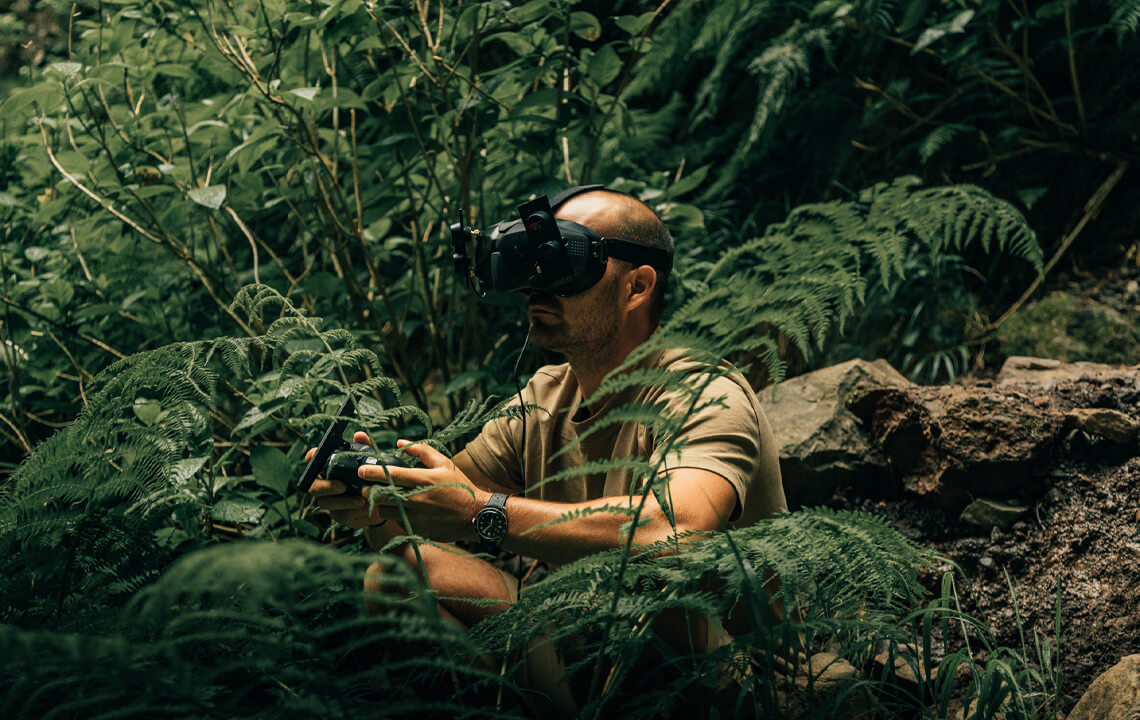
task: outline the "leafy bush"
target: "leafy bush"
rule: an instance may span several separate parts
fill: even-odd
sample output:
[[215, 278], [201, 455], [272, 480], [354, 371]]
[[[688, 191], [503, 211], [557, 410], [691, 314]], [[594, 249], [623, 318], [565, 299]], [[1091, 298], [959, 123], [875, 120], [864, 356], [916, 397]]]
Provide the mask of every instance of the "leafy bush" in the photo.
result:
[[[471, 640], [439, 623], [429, 590], [400, 575], [415, 602], [389, 598], [379, 616], [360, 614], [359, 559], [315, 544], [360, 545], [288, 490], [304, 452], [345, 392], [360, 398], [359, 426], [385, 445], [398, 433], [446, 446], [494, 415], [510, 380], [521, 319], [508, 300], [488, 311], [451, 274], [448, 222], [493, 223], [524, 195], [601, 178], [648, 201], [681, 236], [668, 337], [712, 357], [731, 356], [759, 377], [782, 378], [790, 346], [811, 361], [876, 350], [920, 374], [967, 337], [950, 309], [971, 305], [976, 294], [941, 271], [998, 257], [1041, 271], [1043, 254], [1029, 225], [1003, 197], [1086, 196], [1103, 178], [1078, 141], [1115, 160], [1135, 97], [1122, 77], [1084, 95], [1052, 74], [1062, 35], [1080, 49], [1072, 77], [1127, 61], [1135, 50], [1091, 41], [1135, 26], [1125, 2], [1111, 19], [1090, 2], [1048, 3], [1035, 12], [912, 2], [594, 4], [577, 2], [427, 4], [336, 2], [144, 2], [77, 6], [68, 42], [4, 101], [0, 161], [3, 393], [0, 422], [11, 473], [0, 491], [0, 673], [11, 688], [4, 715], [139, 715], [418, 714], [486, 714], [486, 694], [508, 716], [524, 697], [505, 671], [494, 674], [467, 660], [489, 653], [509, 669], [524, 635], [541, 632], [551, 604], [573, 598], [592, 608], [561, 628], [586, 640], [581, 666], [592, 712], [669, 712], [689, 689], [703, 699], [714, 665], [769, 658], [806, 637], [810, 650], [841, 645], [859, 664], [877, 643], [931, 638], [903, 620], [921, 596], [914, 571], [928, 557], [870, 518], [810, 511], [659, 554], [612, 553], [569, 566]], [[671, 606], [709, 610], [767, 604], [757, 573], [769, 566], [780, 575], [788, 608], [803, 602], [808, 614], [738, 636], [733, 646], [709, 658], [664, 658], [682, 679], [650, 705], [631, 668], [656, 646], [651, 619]], [[777, 697], [762, 666], [731, 703], [769, 710]], [[980, 670], [991, 698], [1007, 695], [1026, 658], [1010, 656], [1012, 672]], [[386, 640], [418, 633], [438, 649], [411, 658], [384, 652]], [[980, 185], [924, 186], [912, 172], [941, 183], [967, 176]], [[1081, 170], [1050, 184], [1059, 157]], [[711, 573], [727, 590], [709, 594], [696, 581]], [[1009, 181], [995, 168], [1032, 157]], [[624, 591], [656, 583], [668, 589], [657, 595]], [[931, 288], [945, 288], [952, 302], [931, 303]], [[895, 701], [926, 714], [919, 698]], [[1051, 42], [1011, 44], [1034, 33]], [[874, 327], [867, 317], [908, 320]]]

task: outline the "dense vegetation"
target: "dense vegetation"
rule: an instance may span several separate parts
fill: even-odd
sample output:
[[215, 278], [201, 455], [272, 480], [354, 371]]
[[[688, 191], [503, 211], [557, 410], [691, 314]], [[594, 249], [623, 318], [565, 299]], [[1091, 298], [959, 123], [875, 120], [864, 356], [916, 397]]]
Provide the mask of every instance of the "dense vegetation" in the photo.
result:
[[[367, 398], [360, 424], [381, 444], [412, 435], [454, 448], [511, 390], [523, 319], [512, 299], [478, 300], [452, 273], [447, 225], [461, 218], [480, 227], [509, 216], [521, 198], [574, 183], [601, 182], [636, 194], [658, 210], [679, 237], [668, 319], [672, 337], [716, 355], [730, 355], [762, 379], [856, 355], [885, 356], [922, 381], [951, 378], [969, 369], [1004, 316], [1101, 213], [1122, 230], [1084, 248], [1085, 257], [1121, 256], [1134, 241], [1126, 171], [1134, 155], [1138, 81], [1125, 71], [1136, 59], [1140, 4], [1116, 2], [776, 2], [736, 1], [457, 3], [108, 0], [2, 12], [0, 34], [31, 41], [5, 57], [6, 99], [0, 107], [0, 373], [0, 432], [6, 476], [1, 492], [0, 676], [14, 684], [5, 715], [40, 715], [63, 694], [76, 699], [62, 714], [274, 714], [286, 709], [344, 716], [381, 703], [393, 714], [424, 712], [426, 699], [403, 694], [404, 682], [443, 683], [456, 702], [438, 711], [484, 713], [488, 695], [504, 713], [520, 712], [509, 673], [491, 673], [466, 660], [489, 652], [507, 663], [520, 642], [509, 622], [536, 633], [547, 603], [578, 596], [599, 611], [562, 627], [585, 640], [591, 698], [590, 715], [626, 710], [661, 714], [686, 697], [684, 681], [649, 704], [628, 668], [651, 640], [651, 618], [672, 605], [716, 611], [763, 597], [755, 567], [773, 567], [804, 617], [739, 638], [731, 657], [768, 658], [796, 637], [861, 658], [880, 641], [913, 641], [927, 655], [970, 666], [987, 718], [1008, 698], [1020, 717], [1045, 717], [1060, 702], [1047, 645], [1035, 657], [995, 650], [982, 666], [958, 647], [986, 632], [954, 614], [952, 586], [923, 609], [917, 573], [925, 555], [867, 517], [805, 513], [694, 545], [681, 571], [664, 556], [602, 557], [568, 568], [504, 620], [470, 639], [441, 626], [428, 601], [359, 614], [359, 558], [312, 542], [361, 545], [288, 491], [301, 457], [345, 391]], [[413, 660], [384, 653], [385, 640], [404, 633], [444, 649]], [[696, 683], [719, 658], [662, 661]], [[676, 591], [642, 603], [620, 590], [663, 581]], [[955, 672], [941, 672], [930, 711], [945, 712]], [[695, 580], [715, 572], [732, 591], [702, 594]], [[758, 707], [775, 700], [761, 680], [750, 696]], [[922, 698], [894, 694], [897, 707], [928, 708]], [[313, 678], [315, 667], [337, 668], [332, 685]]]

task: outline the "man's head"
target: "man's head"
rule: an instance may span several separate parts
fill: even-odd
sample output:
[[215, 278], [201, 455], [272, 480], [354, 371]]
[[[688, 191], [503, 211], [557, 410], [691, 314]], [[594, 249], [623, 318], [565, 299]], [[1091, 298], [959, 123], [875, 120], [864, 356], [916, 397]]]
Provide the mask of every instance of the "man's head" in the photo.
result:
[[[635, 266], [627, 261], [609, 258], [603, 278], [586, 291], [564, 298], [549, 294], [532, 294], [530, 300], [531, 340], [536, 345], [572, 356], [602, 352], [619, 339], [623, 345], [632, 340], [634, 345], [644, 340], [657, 325], [663, 308], [667, 276], [647, 265]], [[603, 236], [618, 238], [642, 245], [664, 249], [672, 253], [673, 241], [663, 223], [649, 207], [632, 196], [607, 190], [593, 190], [572, 197], [555, 209], [556, 217], [580, 224]]]

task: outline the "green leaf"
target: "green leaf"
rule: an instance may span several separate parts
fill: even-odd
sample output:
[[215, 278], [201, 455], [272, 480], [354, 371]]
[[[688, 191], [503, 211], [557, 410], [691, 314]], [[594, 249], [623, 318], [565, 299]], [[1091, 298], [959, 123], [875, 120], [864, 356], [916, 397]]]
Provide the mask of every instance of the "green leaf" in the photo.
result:
[[163, 411], [160, 403], [156, 401], [143, 398], [139, 398], [134, 401], [133, 409], [135, 416], [147, 426], [152, 426], [157, 422], [159, 414]]
[[65, 97], [57, 82], [42, 83], [27, 89], [19, 88], [10, 91], [11, 95], [0, 107], [0, 115], [8, 117], [25, 107], [35, 104], [45, 111], [52, 111], [64, 102]]
[[73, 151], [65, 151], [57, 154], [57, 159], [64, 168], [73, 174], [85, 174], [90, 168], [90, 164], [87, 158], [83, 154]]
[[511, 108], [511, 116], [517, 118], [526, 115], [528, 111], [537, 108], [553, 110], [559, 93], [553, 88], [542, 88], [526, 95], [517, 103]]
[[211, 516], [216, 521], [231, 524], [253, 524], [258, 522], [266, 511], [263, 505], [255, 500], [242, 497], [234, 497], [224, 499], [215, 504], [211, 511]]
[[587, 66], [587, 74], [600, 86], [604, 86], [616, 79], [622, 69], [622, 61], [611, 45], [605, 45], [593, 54]]
[[321, 21], [316, 17], [306, 13], [300, 12], [289, 12], [284, 15], [283, 19], [286, 24], [295, 27], [309, 27], [317, 24]]
[[533, 0], [519, 7], [511, 9], [507, 14], [510, 20], [520, 25], [528, 25], [542, 18], [549, 13], [549, 9], [551, 4], [550, 0]]
[[677, 198], [698, 188], [706, 179], [712, 165], [705, 165], [685, 176], [669, 187], [669, 195], [673, 198]]
[[592, 42], [598, 40], [601, 35], [601, 27], [599, 22], [595, 16], [588, 12], [580, 11], [576, 11], [570, 14], [569, 23], [569, 28], [572, 33], [588, 41]]
[[334, 275], [326, 271], [318, 271], [311, 276], [304, 284], [304, 291], [319, 298], [324, 298], [333, 297], [343, 293], [344, 289], [343, 283]]
[[959, 34], [964, 32], [965, 27], [974, 16], [974, 10], [963, 10], [950, 20], [927, 28], [920, 36], [917, 42], [911, 51], [912, 55], [921, 51], [943, 37], [949, 34]]
[[210, 456], [200, 456], [202, 457], [185, 458], [174, 463], [171, 482], [178, 484], [184, 483], [193, 477], [205, 464], [208, 460]]
[[444, 393], [450, 395], [461, 391], [471, 387], [482, 379], [489, 377], [490, 373], [485, 370], [477, 370], [473, 371], [465, 371], [455, 376], [444, 388]]
[[1026, 208], [1030, 209], [1048, 192], [1049, 188], [1043, 186], [1041, 187], [1033, 187], [1018, 189], [1016, 193], [1018, 197]]
[[70, 80], [75, 78], [82, 68], [82, 64], [74, 62], [57, 62], [50, 65], [50, 69], [60, 74], [66, 79]]
[[898, 33], [903, 34], [908, 33], [914, 30], [921, 23], [925, 16], [929, 6], [929, 0], [912, 0], [906, 7], [904, 11], [898, 27]]
[[280, 495], [284, 496], [288, 491], [290, 481], [296, 473], [296, 467], [281, 450], [269, 446], [259, 445], [253, 449], [250, 457], [251, 465], [255, 481], [260, 485], [275, 491]]
[[225, 169], [236, 163], [241, 174], [245, 175], [257, 160], [267, 151], [273, 149], [274, 145], [266, 145], [270, 141], [278, 139], [280, 135], [280, 127], [272, 125], [266, 125], [259, 128], [239, 145], [233, 148], [228, 152], [220, 169]]
[[654, 16], [654, 12], [650, 11], [637, 16], [631, 15], [626, 15], [617, 17], [614, 22], [618, 27], [626, 32], [631, 36], [639, 35], [645, 28]]
[[703, 214], [700, 209], [693, 205], [678, 203], [671, 203], [663, 208], [658, 208], [659, 214], [663, 209], [662, 219], [668, 222], [678, 224], [690, 228], [704, 228], [704, 223]]
[[215, 210], [220, 208], [226, 197], [226, 187], [223, 185], [212, 185], [207, 187], [193, 188], [187, 192], [191, 200], [198, 204]]
[[163, 63], [155, 66], [153, 72], [157, 75], [164, 75], [170, 77], [174, 77], [194, 80], [197, 76], [194, 71], [184, 64], [174, 63]]
[[335, 99], [330, 88], [320, 96], [319, 109], [323, 110], [335, 107], [342, 108], [347, 108], [366, 109], [366, 105], [358, 94], [351, 89], [340, 87], [337, 91]]
[[73, 313], [73, 317], [79, 320], [85, 320], [95, 318], [102, 318], [116, 313], [118, 309], [118, 305], [111, 303], [96, 303], [79, 309]]
[[488, 36], [487, 40], [500, 40], [519, 56], [527, 56], [534, 52], [535, 46], [533, 42], [523, 36], [519, 33], [509, 32], [503, 32]]
[[381, 99], [386, 88], [392, 83], [385, 77], [374, 80], [365, 87], [361, 94], [362, 100], [369, 102]]
[[24, 249], [24, 254], [29, 262], [36, 263], [44, 259], [50, 255], [50, 251], [44, 247], [33, 246]]
[[299, 97], [307, 101], [312, 102], [321, 89], [318, 87], [303, 87], [299, 88], [294, 88], [288, 92]]
[[69, 282], [61, 278], [56, 278], [46, 282], [41, 285], [40, 290], [41, 295], [51, 301], [59, 308], [65, 308], [70, 302], [74, 296], [74, 288]]

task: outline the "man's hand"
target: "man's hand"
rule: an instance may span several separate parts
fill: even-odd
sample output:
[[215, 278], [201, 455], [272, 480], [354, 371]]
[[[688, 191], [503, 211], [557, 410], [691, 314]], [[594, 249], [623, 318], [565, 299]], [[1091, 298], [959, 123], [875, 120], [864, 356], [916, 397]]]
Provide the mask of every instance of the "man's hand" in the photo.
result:
[[[479, 488], [448, 458], [428, 445], [402, 440], [397, 443], [407, 454], [420, 460], [424, 468], [405, 468], [390, 466], [362, 465], [358, 472], [360, 478], [372, 484], [363, 488], [359, 494], [345, 494], [347, 487], [342, 483], [321, 478], [315, 480], [309, 492], [318, 498], [318, 504], [329, 511], [337, 522], [356, 528], [379, 524], [385, 520], [402, 520], [397, 498], [385, 490], [394, 486], [410, 493], [402, 502], [412, 530], [441, 541], [475, 539], [472, 518], [489, 498], [491, 494]], [[356, 432], [353, 442], [372, 445], [366, 434]], [[370, 510], [368, 498], [371, 493], [376, 493], [375, 507]]]

